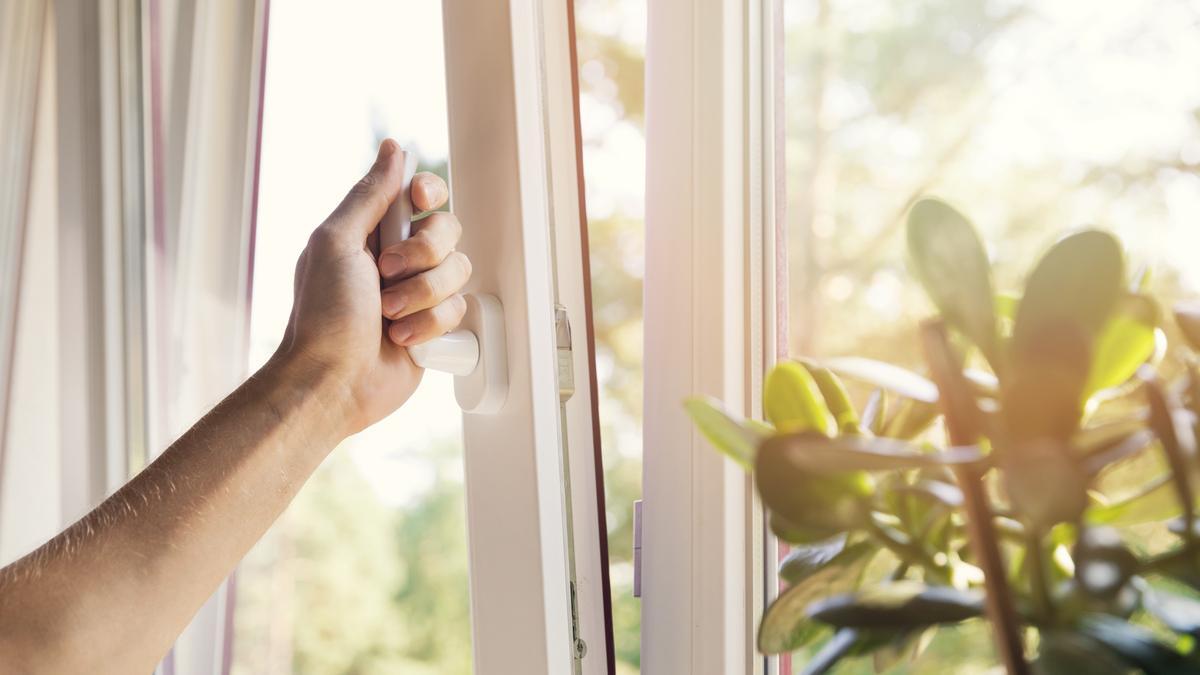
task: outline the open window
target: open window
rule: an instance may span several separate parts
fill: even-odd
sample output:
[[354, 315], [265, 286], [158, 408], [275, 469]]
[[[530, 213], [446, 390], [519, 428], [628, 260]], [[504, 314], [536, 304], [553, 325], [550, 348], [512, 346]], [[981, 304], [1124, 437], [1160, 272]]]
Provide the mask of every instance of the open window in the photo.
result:
[[[246, 375], [270, 346], [287, 299], [296, 247], [366, 164], [379, 134], [392, 134], [422, 155], [423, 167], [449, 176], [453, 206], [468, 229], [460, 247], [474, 259], [473, 291], [492, 293], [504, 304], [509, 383], [505, 404], [497, 414], [457, 415], [449, 376], [432, 374], [412, 407], [335, 453], [313, 481], [359, 500], [325, 502], [312, 490], [201, 611], [162, 666], [163, 673], [288, 672], [303, 665], [288, 640], [314, 639], [314, 658], [336, 659], [314, 614], [319, 607], [337, 612], [333, 620], [372, 622], [347, 640], [380, 635], [400, 658], [421, 650], [422, 613], [443, 607], [461, 621], [443, 660], [423, 659], [439, 672], [608, 673], [612, 667], [603, 495], [597, 463], [596, 406], [584, 237], [570, 4], [563, 2], [478, 3], [453, 0], [442, 5], [412, 2], [320, 7], [311, 4], [130, 2], [102, 3], [17, 3], [27, 35], [47, 38], [22, 45], [17, 83], [41, 83], [39, 106], [2, 108], [37, 149], [5, 145], [4, 160], [15, 166], [36, 157], [30, 214], [49, 228], [0, 252], [41, 262], [21, 270], [24, 307], [16, 326], [17, 364], [47, 355], [42, 371], [0, 371], [18, 390], [22, 419], [32, 415], [64, 430], [41, 455], [15, 445], [31, 438], [27, 427], [5, 429], [0, 547], [7, 560], [21, 554], [99, 502]], [[439, 574], [452, 596], [416, 598], [408, 627], [388, 623], [390, 593], [423, 584], [425, 574]], [[326, 595], [308, 547], [317, 543], [357, 582]], [[364, 547], [392, 547], [401, 539], [413, 547], [398, 557], [429, 565], [373, 570]], [[341, 57], [312, 47], [313, 30], [345, 36]], [[38, 456], [55, 459], [25, 490], [12, 488]], [[445, 549], [420, 551], [424, 527], [449, 535]], [[67, 320], [94, 327], [93, 341], [66, 340]], [[438, 504], [405, 502], [442, 477]], [[6, 526], [32, 506], [47, 518], [20, 529]], [[419, 457], [391, 444], [400, 434], [428, 446]], [[373, 23], [380, 52], [356, 42]], [[5, 200], [4, 234], [27, 219], [10, 214]], [[290, 582], [307, 585], [302, 593], [279, 592]]]

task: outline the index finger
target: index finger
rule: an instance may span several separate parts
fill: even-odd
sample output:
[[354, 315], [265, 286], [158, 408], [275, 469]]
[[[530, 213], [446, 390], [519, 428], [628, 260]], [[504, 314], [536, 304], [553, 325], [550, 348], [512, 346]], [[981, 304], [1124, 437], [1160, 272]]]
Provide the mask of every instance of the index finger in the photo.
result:
[[411, 200], [416, 212], [436, 210], [445, 204], [448, 198], [448, 189], [444, 180], [439, 176], [430, 172], [420, 172], [413, 177], [411, 188]]

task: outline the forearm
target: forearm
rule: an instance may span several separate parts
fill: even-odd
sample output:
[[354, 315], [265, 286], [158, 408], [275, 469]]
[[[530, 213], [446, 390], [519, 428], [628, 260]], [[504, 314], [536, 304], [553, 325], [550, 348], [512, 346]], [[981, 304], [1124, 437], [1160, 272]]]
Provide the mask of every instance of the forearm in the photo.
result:
[[283, 510], [342, 435], [344, 414], [338, 383], [287, 360], [276, 359], [235, 391], [145, 470], [94, 511], [36, 551], [0, 571], [0, 670], [27, 672], [149, 672], [198, 608]]

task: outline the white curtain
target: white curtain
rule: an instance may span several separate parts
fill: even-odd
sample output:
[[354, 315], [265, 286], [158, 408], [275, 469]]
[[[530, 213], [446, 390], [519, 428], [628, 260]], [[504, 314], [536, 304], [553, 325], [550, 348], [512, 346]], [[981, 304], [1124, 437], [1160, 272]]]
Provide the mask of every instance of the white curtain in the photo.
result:
[[[268, 0], [5, 0], [0, 3], [0, 183], [0, 491], [0, 565], [22, 555], [89, 510], [139, 470], [245, 377], [256, 184]], [[232, 616], [231, 586], [226, 585], [203, 607], [160, 668], [161, 673], [212, 675], [229, 671]]]
[[[186, 0], [179, 2], [151, 2], [150, 33], [152, 61], [150, 65], [153, 139], [152, 239], [147, 305], [154, 331], [150, 341], [151, 400], [163, 403], [154, 411], [150, 446], [159, 452], [246, 377], [254, 212], [267, 20], [267, 0], [234, 3], [217, 0]], [[196, 675], [228, 672], [232, 653], [233, 579], [211, 598], [179, 640], [161, 670], [165, 673]]]
[[[57, 394], [54, 373], [37, 364], [45, 361], [54, 344], [46, 339], [45, 328], [53, 328], [52, 317], [45, 317], [40, 306], [41, 296], [54, 279], [46, 279], [47, 261], [54, 259], [53, 233], [40, 230], [53, 215], [53, 195], [47, 193], [46, 173], [55, 166], [40, 156], [35, 164], [35, 145], [42, 151], [53, 138], [46, 127], [54, 125], [38, 98], [53, 100], [52, 78], [42, 77], [54, 68], [45, 58], [54, 46], [45, 42], [46, 5], [39, 0], [9, 0], [0, 4], [0, 177], [0, 294], [0, 564], [5, 564], [41, 542], [58, 528], [57, 455], [45, 449], [57, 446], [57, 427], [53, 418], [35, 424], [29, 417], [54, 403]], [[42, 500], [42, 509], [21, 508], [30, 500]]]

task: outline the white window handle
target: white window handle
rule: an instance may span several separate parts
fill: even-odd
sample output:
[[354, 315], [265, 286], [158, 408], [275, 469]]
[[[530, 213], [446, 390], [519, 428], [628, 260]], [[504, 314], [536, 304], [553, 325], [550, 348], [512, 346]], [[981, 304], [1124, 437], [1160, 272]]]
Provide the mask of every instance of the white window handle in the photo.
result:
[[[490, 414], [498, 412], [503, 405], [507, 392], [507, 361], [503, 311], [500, 301], [493, 294], [465, 294], [467, 310], [460, 328], [447, 334], [408, 348], [409, 354], [418, 367], [455, 374], [455, 397], [464, 412]], [[412, 221], [411, 185], [416, 168], [416, 154], [401, 149], [404, 173], [401, 193], [389, 208], [379, 225], [381, 250], [406, 239], [411, 235]]]

